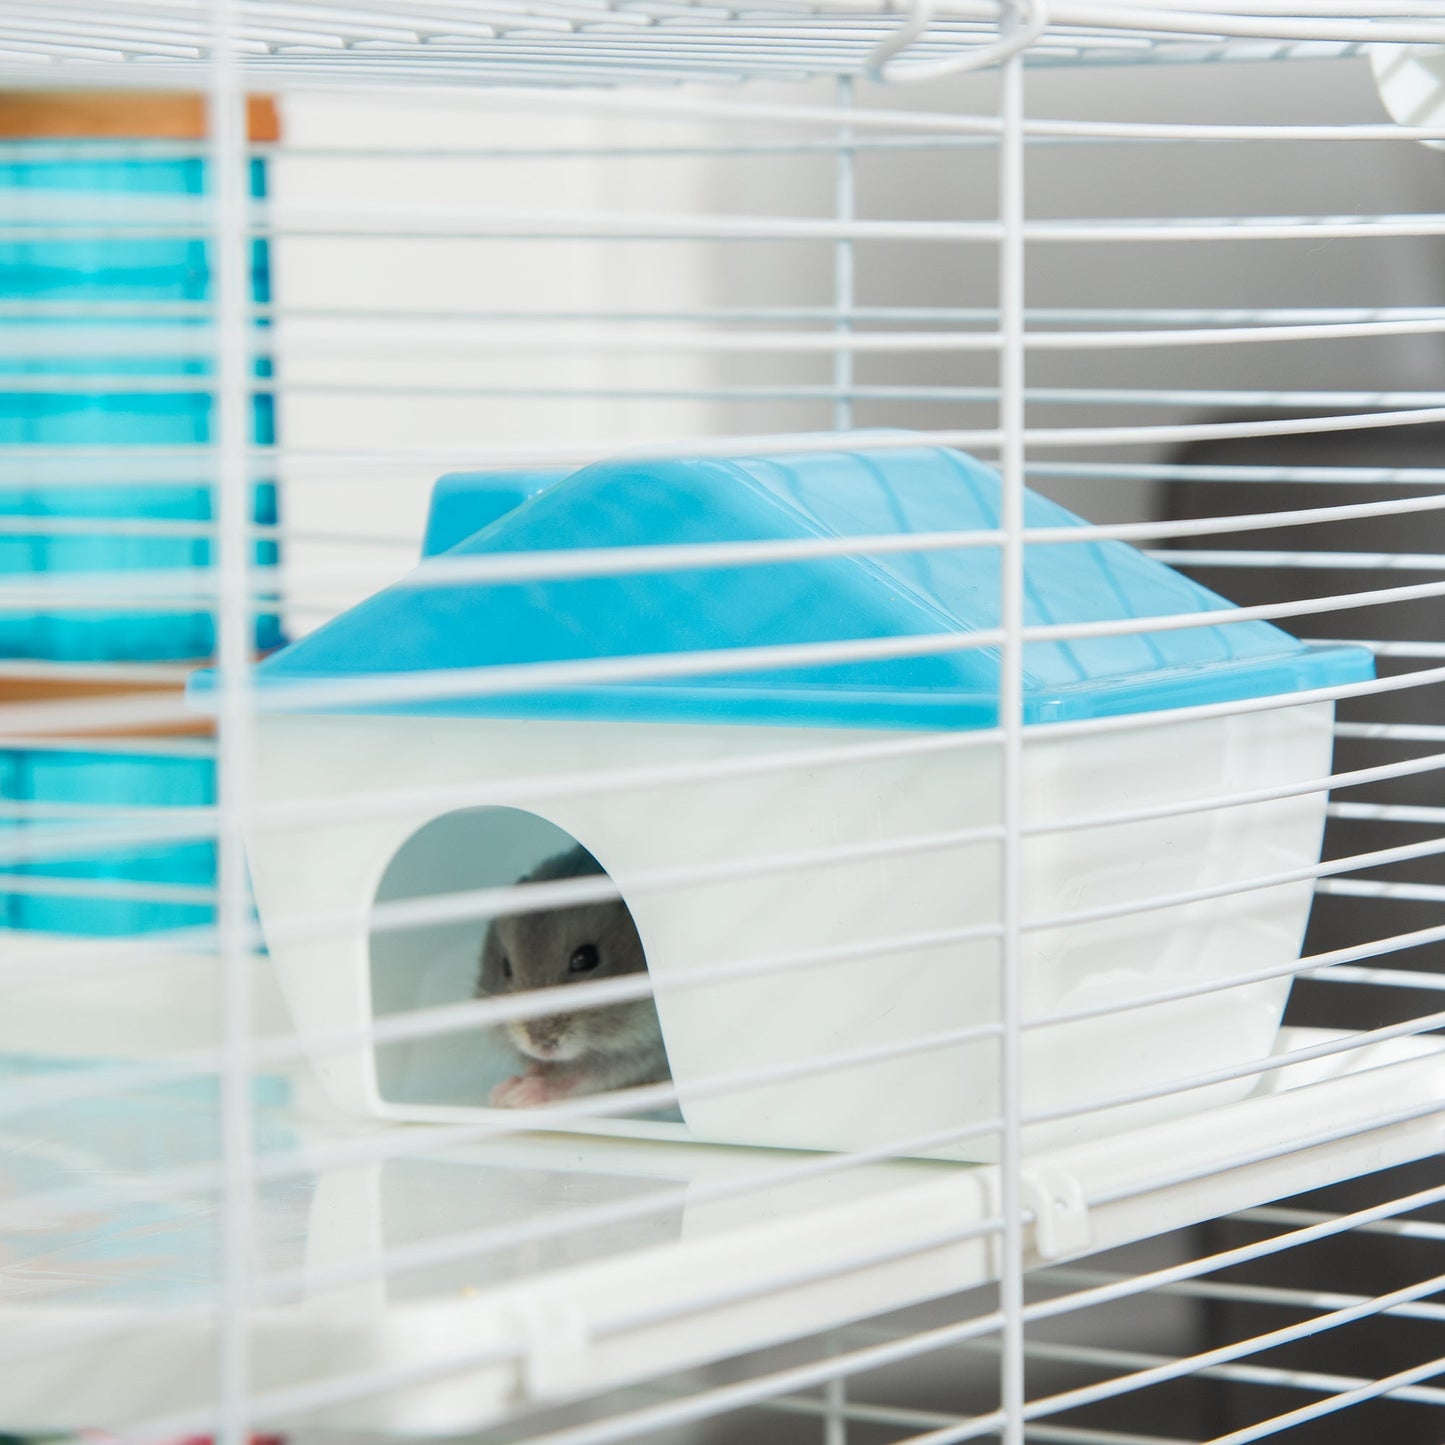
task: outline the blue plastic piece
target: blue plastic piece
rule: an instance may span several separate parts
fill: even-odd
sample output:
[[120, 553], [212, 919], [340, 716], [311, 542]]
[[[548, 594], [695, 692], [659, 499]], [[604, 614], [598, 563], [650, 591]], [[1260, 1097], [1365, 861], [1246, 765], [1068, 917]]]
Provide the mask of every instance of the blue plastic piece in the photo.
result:
[[[35, 359], [5, 358], [4, 323], [0, 321], [0, 447], [203, 447], [212, 440], [212, 395], [206, 390], [164, 390], [163, 378], [174, 377], [189, 387], [212, 370], [206, 356], [127, 356], [124, 331], [117, 331], [117, 354]], [[129, 238], [115, 234], [56, 239], [51, 226], [36, 239], [0, 241], [0, 303], [37, 306], [33, 317], [20, 313], [26, 325], [105, 327], [105, 305], [119, 303], [167, 305], [204, 302], [212, 294], [207, 241], [182, 235]], [[0, 537], [0, 575], [208, 567], [212, 544], [205, 538], [117, 536], [104, 519], [210, 522], [214, 515], [207, 460], [198, 450], [195, 485], [14, 485], [18, 464], [0, 487], [0, 516], [98, 519], [92, 531], [59, 535], [44, 530]], [[134, 661], [202, 658], [214, 652], [214, 620], [209, 612], [69, 611], [0, 617], [0, 656], [72, 661]], [[53, 204], [79, 196], [86, 220], [105, 216], [106, 194], [200, 196], [206, 191], [206, 165], [199, 159], [134, 159], [135, 142], [118, 143], [116, 159], [65, 159], [51, 142], [36, 142], [35, 157], [0, 162], [0, 208], [7, 210], [12, 233], [33, 217], [43, 224]], [[275, 442], [273, 397], [260, 392], [253, 399], [253, 437], [259, 445]], [[252, 290], [257, 302], [270, 299], [267, 243], [257, 239], [251, 249]], [[261, 482], [255, 487], [253, 517], [259, 525], [277, 522], [275, 487]], [[267, 651], [283, 641], [276, 615], [257, 618], [255, 645]], [[7, 390], [5, 377], [54, 379], [55, 389]], [[264, 165], [254, 160], [250, 173], [252, 194], [265, 195]], [[277, 546], [266, 540], [254, 548], [257, 564], [275, 563]], [[90, 389], [69, 389], [74, 377], [111, 377]], [[55, 303], [74, 303], [73, 314], [56, 315]], [[270, 375], [270, 362], [259, 361], [256, 376]]]
[[[37, 841], [62, 839], [69, 828], [93, 833], [113, 810], [141, 808], [199, 808], [215, 804], [215, 769], [210, 757], [139, 752], [36, 749], [0, 749], [0, 849], [9, 845], [23, 828]], [[90, 848], [78, 856], [62, 855], [26, 864], [0, 863], [0, 927], [96, 936], [138, 935], [164, 929], [206, 926], [215, 920], [212, 904], [33, 893], [6, 888], [7, 877], [130, 882], [214, 888], [216, 856], [212, 841]], [[5, 803], [70, 805], [70, 817], [59, 820], [4, 807]]]
[[442, 476], [433, 487], [422, 550], [422, 557], [437, 555], [464, 541], [542, 491], [573, 474], [572, 469], [529, 471], [452, 473]]
[[[562, 549], [730, 542], [814, 543], [836, 538], [974, 532], [998, 527], [1001, 482], [993, 470], [959, 452], [920, 446], [887, 451], [597, 464], [547, 488], [467, 540], [265, 662], [257, 671], [261, 706], [316, 711], [275, 691], [285, 684], [530, 663], [875, 639], [968, 637], [998, 627], [1001, 548], [995, 545], [801, 558], [760, 565], [676, 569], [516, 583], [445, 579], [457, 560]], [[682, 678], [393, 703], [356, 709], [400, 713], [911, 728], [969, 728], [992, 725], [998, 715], [999, 649], [986, 644], [913, 656], [721, 671]], [[1309, 648], [1267, 622], [1247, 621], [1025, 645], [1024, 716], [1029, 723], [1081, 719], [1213, 703], [1355, 682], [1373, 676], [1373, 656], [1359, 646]], [[1231, 604], [1166, 565], [1119, 541], [1028, 544], [1025, 559], [1025, 622], [1032, 626], [1220, 612]], [[1024, 511], [1029, 528], [1076, 528], [1086, 524], [1045, 497], [1029, 493]], [[197, 694], [213, 685], [205, 674], [192, 678]]]

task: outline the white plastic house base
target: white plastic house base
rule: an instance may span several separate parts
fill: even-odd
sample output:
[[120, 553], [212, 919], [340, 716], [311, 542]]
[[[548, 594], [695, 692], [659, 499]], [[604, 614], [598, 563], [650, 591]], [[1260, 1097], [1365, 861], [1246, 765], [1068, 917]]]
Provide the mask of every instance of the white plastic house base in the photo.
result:
[[[594, 852], [629, 903], [644, 944], [687, 1131], [700, 1140], [813, 1148], [863, 1148], [977, 1124], [996, 1112], [997, 1040], [903, 1049], [887, 1060], [806, 1073], [809, 1062], [995, 1021], [999, 943], [993, 935], [681, 988], [690, 970], [877, 940], [997, 924], [999, 843], [989, 838], [924, 849], [887, 847], [999, 822], [999, 751], [964, 734], [938, 735], [934, 750], [830, 765], [817, 754], [930, 735], [733, 727], [364, 716], [267, 716], [257, 722], [259, 803], [353, 799], [385, 789], [432, 789], [431, 802], [299, 825], [259, 826], [249, 841], [254, 885], [281, 983], [303, 1033], [367, 1026], [372, 1016], [367, 910], [394, 855], [428, 822], [451, 811], [447, 798], [526, 809], [562, 829]], [[1329, 771], [1332, 705], [1316, 703], [1201, 721], [1182, 720], [1069, 739], [1038, 730], [1025, 745], [1027, 825], [1057, 824], [1134, 807], [1169, 805], [1168, 816], [1123, 825], [1039, 834], [1025, 839], [1027, 923], [1269, 876], [1317, 859], [1326, 802], [1322, 793], [1220, 809], [1173, 812], [1189, 802], [1321, 777]], [[1298, 952], [1312, 889], [1308, 880], [1027, 933], [1023, 986], [1026, 1019], [1094, 1005], [1126, 1006], [1142, 994], [1288, 965]], [[1255, 1060], [1269, 1054], [1289, 986], [1284, 978], [1026, 1034], [1025, 1114], [1061, 1109]], [[1029, 1128], [1025, 1145], [1033, 1151], [1176, 1116], [1243, 1095], [1247, 1079]], [[349, 1110], [398, 1118], [458, 1117], [458, 1108], [383, 1099], [371, 1049], [319, 1054], [315, 1062], [334, 1100]], [[798, 756], [814, 755], [809, 764], [611, 791], [596, 785], [612, 770]], [[680, 887], [650, 886], [649, 875], [715, 864], [759, 865], [752, 876]], [[705, 1094], [710, 1078], [802, 1065], [802, 1075], [747, 1090]], [[853, 848], [856, 856], [795, 869], [767, 865], [769, 857]], [[983, 1135], [943, 1151], [952, 1158], [991, 1159], [994, 1141]], [[502, 884], [479, 856], [474, 888]], [[354, 920], [316, 938], [315, 918]]]

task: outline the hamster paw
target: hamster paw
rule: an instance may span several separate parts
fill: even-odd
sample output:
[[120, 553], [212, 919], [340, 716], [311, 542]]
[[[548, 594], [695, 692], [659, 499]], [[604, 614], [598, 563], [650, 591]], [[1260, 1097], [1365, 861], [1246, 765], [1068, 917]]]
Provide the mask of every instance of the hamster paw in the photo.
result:
[[526, 1108], [537, 1107], [568, 1096], [575, 1091], [576, 1078], [568, 1075], [552, 1076], [528, 1073], [510, 1077], [494, 1087], [489, 1097], [490, 1104], [495, 1107], [514, 1108]]
[[550, 1096], [547, 1081], [539, 1075], [523, 1074], [511, 1077], [494, 1086], [489, 1097], [490, 1104], [495, 1107], [514, 1108], [535, 1107], [545, 1103]]

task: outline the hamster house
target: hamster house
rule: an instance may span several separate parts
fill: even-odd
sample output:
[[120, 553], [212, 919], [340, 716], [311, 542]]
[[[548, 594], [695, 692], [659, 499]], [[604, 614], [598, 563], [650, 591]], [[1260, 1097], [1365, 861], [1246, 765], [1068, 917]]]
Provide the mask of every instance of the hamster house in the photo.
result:
[[[956, 1132], [947, 1157], [993, 1158], [999, 1052], [1001, 746], [998, 730], [998, 621], [1001, 546], [974, 534], [998, 528], [1000, 478], [960, 452], [922, 447], [700, 460], [619, 460], [512, 488], [522, 502], [496, 517], [495, 494], [476, 505], [490, 523], [258, 668], [257, 822], [248, 843], [258, 910], [297, 1025], [308, 1034], [363, 1026], [398, 1003], [378, 974], [368, 908], [380, 897], [505, 886], [562, 839], [590, 849], [630, 906], [644, 945], [682, 1115], [694, 1138], [778, 1146], [860, 1148]], [[1331, 752], [1333, 702], [1303, 695], [1372, 675], [1364, 648], [1308, 646], [1254, 619], [1025, 642], [1023, 1009], [1025, 1145], [1036, 1149], [1175, 1116], [1248, 1093], [1250, 1077], [1165, 1093], [1171, 1084], [1264, 1058], [1272, 1047], [1308, 913], [1319, 848]], [[1221, 612], [1228, 602], [1125, 543], [1080, 537], [1025, 546], [1026, 624], [1067, 624]], [[332, 1096], [347, 1108], [395, 1118], [456, 1118], [486, 1104], [482, 1083], [446, 1089], [388, 1076], [378, 1047], [315, 1056]], [[517, 574], [527, 553], [721, 543], [776, 544], [746, 557], [631, 554], [609, 572], [583, 557], [572, 575]], [[445, 943], [459, 958], [448, 987], [415, 992], [411, 1005], [469, 998], [485, 919]], [[1075, 530], [1085, 524], [1047, 498], [1027, 496], [1026, 526]], [[1248, 699], [1276, 704], [1171, 717], [1172, 710]], [[833, 654], [731, 651], [838, 644]], [[590, 675], [563, 678], [554, 663], [588, 663]], [[315, 918], [353, 922], [321, 937]], [[266, 822], [267, 803], [295, 805]], [[416, 976], [431, 966], [415, 943]]]

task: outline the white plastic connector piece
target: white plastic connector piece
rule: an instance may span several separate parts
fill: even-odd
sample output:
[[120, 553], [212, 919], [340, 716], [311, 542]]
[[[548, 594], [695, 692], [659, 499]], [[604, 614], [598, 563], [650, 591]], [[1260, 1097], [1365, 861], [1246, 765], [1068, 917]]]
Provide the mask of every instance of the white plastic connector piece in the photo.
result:
[[1086, 1252], [1091, 1241], [1087, 1201], [1081, 1184], [1075, 1176], [1061, 1170], [1025, 1168], [1021, 1173], [1021, 1189], [1023, 1200], [1033, 1215], [1035, 1250], [1041, 1260], [1052, 1260]]
[[570, 1295], [554, 1289], [532, 1288], [518, 1295], [512, 1304], [525, 1344], [522, 1366], [522, 1385], [527, 1400], [552, 1401], [587, 1391], [593, 1384], [591, 1336], [585, 1312]]
[[[1445, 127], [1445, 45], [1374, 45], [1368, 48], [1374, 77], [1382, 101], [1394, 121], [1403, 126], [1426, 128]], [[1422, 138], [1422, 144], [1437, 149], [1445, 149], [1445, 139]]]

